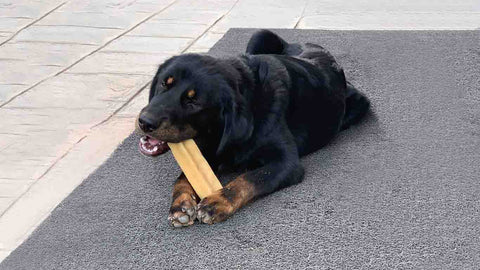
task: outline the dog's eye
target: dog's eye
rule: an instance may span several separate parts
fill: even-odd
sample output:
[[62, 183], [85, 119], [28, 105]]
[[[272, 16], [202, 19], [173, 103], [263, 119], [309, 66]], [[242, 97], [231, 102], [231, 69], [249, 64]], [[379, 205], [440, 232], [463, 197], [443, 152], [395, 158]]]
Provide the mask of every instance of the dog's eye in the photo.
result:
[[187, 97], [191, 99], [195, 97], [196, 93], [196, 91], [192, 89], [187, 92]]
[[195, 90], [193, 89], [189, 89], [191, 90], [186, 91], [183, 101], [184, 106], [185, 106], [188, 108], [194, 109], [198, 107], [199, 106], [198, 102], [199, 101], [195, 98], [197, 94]]
[[166, 89], [168, 89], [172, 87], [174, 83], [174, 78], [171, 76], [167, 77], [163, 82], [162, 80], [162, 87]]

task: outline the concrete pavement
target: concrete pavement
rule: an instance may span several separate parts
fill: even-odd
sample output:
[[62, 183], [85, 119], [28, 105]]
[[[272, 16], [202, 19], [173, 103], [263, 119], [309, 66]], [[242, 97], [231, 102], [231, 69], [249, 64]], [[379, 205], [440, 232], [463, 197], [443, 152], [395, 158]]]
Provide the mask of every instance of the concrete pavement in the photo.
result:
[[330, 29], [478, 29], [480, 25], [480, 5], [477, 0], [457, 1], [448, 0], [433, 4], [432, 1], [398, 1], [394, 3], [383, 1], [294, 1], [288, 0], [274, 1], [232, 0], [220, 1], [168, 0], [90, 0], [51, 1], [31, 0], [0, 0], [0, 118], [0, 261], [14, 249], [48, 216], [52, 209], [105, 160], [121, 141], [132, 132], [135, 115], [146, 102], [146, 90], [157, 65], [170, 56], [186, 52], [205, 52], [232, 27]]

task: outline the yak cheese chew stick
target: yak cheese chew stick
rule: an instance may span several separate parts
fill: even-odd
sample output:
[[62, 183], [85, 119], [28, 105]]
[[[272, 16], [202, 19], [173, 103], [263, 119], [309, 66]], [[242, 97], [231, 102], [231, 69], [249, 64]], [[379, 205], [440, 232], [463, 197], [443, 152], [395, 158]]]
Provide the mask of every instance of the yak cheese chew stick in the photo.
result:
[[208, 196], [223, 187], [199, 149], [193, 139], [189, 139], [178, 143], [168, 143], [169, 146], [175, 158], [194, 190], [201, 199]]

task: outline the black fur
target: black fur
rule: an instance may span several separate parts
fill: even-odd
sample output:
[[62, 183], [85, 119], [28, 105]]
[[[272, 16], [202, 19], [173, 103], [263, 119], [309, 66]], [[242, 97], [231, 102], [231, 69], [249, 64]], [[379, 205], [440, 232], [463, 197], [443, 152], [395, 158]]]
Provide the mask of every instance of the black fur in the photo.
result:
[[[331, 54], [319, 45], [311, 44], [290, 44], [270, 31], [263, 30], [253, 35], [247, 47], [246, 55], [226, 59], [219, 59], [208, 56], [195, 54], [185, 54], [171, 58], [161, 65], [152, 83], [148, 106], [142, 110], [142, 114], [148, 114], [160, 127], [162, 121], [168, 121], [173, 125], [181, 126], [187, 123], [197, 131], [195, 139], [208, 161], [216, 171], [219, 166], [227, 166], [236, 169], [248, 169], [245, 178], [255, 186], [255, 198], [301, 181], [303, 177], [303, 169], [299, 161], [299, 157], [315, 151], [329, 142], [340, 131], [359, 121], [369, 109], [369, 101], [365, 96], [346, 81], [344, 73]], [[160, 83], [170, 76], [175, 77], [175, 84], [168, 90]], [[186, 92], [191, 89], [195, 89], [197, 95], [192, 99], [186, 98]]]

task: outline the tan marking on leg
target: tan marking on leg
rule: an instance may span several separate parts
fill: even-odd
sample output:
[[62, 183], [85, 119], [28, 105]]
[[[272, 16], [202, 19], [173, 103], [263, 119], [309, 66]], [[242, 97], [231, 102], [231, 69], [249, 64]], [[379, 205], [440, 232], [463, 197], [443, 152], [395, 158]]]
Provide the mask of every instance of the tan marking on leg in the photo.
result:
[[196, 194], [193, 188], [188, 181], [185, 175], [182, 172], [182, 174], [177, 180], [174, 186], [172, 194], [173, 200], [174, 201], [176, 201], [177, 197], [182, 196], [185, 194], [191, 195], [189, 196], [196, 201], [198, 196]]
[[196, 210], [198, 197], [184, 175], [183, 173], [177, 180], [174, 186], [173, 191], [172, 202], [169, 213], [168, 219], [174, 227], [181, 227], [193, 225], [194, 221], [196, 218]]
[[224, 188], [205, 198], [199, 204], [198, 218], [202, 222], [210, 224], [222, 221], [233, 215], [236, 211], [254, 198], [256, 193], [254, 185], [247, 181], [242, 175], [231, 182]]
[[255, 190], [255, 186], [247, 180], [245, 179], [245, 175], [241, 175], [227, 185], [224, 192], [227, 197], [230, 191], [232, 195], [231, 199], [233, 206], [236, 210], [240, 208], [246, 204], [255, 197], [256, 192]]

